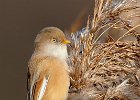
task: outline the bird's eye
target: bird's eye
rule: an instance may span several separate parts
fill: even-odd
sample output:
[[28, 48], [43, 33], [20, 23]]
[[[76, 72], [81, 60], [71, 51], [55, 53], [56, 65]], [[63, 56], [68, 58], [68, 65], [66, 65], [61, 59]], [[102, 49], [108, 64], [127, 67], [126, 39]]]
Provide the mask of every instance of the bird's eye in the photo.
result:
[[53, 37], [52, 42], [56, 42], [56, 39], [54, 38]]

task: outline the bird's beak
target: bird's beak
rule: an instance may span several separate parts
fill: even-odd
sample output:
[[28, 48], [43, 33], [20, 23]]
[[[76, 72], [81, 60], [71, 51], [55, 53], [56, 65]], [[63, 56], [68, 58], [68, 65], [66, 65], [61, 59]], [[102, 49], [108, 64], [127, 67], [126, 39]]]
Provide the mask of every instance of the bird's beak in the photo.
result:
[[66, 44], [70, 44], [71, 42], [69, 40], [65, 39], [65, 41], [64, 39], [62, 43]]

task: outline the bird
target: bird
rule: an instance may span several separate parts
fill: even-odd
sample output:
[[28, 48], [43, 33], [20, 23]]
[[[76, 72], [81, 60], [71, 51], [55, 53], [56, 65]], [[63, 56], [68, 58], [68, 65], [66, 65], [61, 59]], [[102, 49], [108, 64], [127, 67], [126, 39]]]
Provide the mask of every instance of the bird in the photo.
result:
[[35, 42], [35, 48], [33, 53], [29, 61], [28, 66], [28, 70], [27, 77], [28, 75], [27, 82], [27, 96], [28, 100], [66, 100], [68, 95], [69, 85], [70, 87], [69, 71], [69, 67], [67, 61], [68, 57], [67, 48], [67, 44], [70, 44], [70, 42], [66, 37], [63, 31], [56, 27], [46, 27], [40, 31], [36, 37]]

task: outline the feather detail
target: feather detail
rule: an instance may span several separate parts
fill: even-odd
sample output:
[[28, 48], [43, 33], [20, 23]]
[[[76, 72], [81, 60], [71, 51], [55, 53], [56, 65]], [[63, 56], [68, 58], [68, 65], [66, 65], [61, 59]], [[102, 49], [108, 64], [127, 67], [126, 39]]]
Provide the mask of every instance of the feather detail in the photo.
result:
[[40, 90], [39, 94], [38, 95], [38, 100], [42, 100], [43, 97], [46, 89], [49, 78], [49, 76], [47, 80], [44, 76], [43, 80]]
[[36, 87], [35, 76], [33, 77], [31, 83], [32, 81], [31, 85], [30, 90], [30, 100], [34, 100], [33, 99], [35, 92]]

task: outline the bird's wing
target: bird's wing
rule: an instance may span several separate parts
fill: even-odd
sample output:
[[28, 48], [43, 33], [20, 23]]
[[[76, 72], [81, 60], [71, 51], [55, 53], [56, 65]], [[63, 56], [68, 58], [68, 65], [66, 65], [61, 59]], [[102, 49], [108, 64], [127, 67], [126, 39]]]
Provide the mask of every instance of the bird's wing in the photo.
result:
[[38, 93], [38, 100], [42, 100], [43, 97], [46, 89], [49, 78], [48, 76], [48, 78], [44, 77], [42, 80], [42, 82], [39, 90], [40, 90]]
[[29, 92], [28, 97], [29, 100], [42, 100], [43, 97], [48, 83], [49, 77], [48, 76], [44, 76], [44, 77], [36, 79], [34, 80], [33, 78], [30, 86], [30, 90], [27, 92]]
[[[44, 71], [39, 74], [36, 73], [38, 73], [37, 70], [34, 70], [34, 73], [30, 73], [30, 71], [28, 67], [27, 77], [28, 75], [27, 82], [27, 93], [28, 91], [27, 98], [29, 100], [42, 100], [44, 93], [46, 89], [49, 78], [49, 76], [45, 74], [45, 71]], [[38, 63], [36, 66], [45, 66], [46, 64], [45, 60], [43, 60], [40, 62], [41, 64]]]

